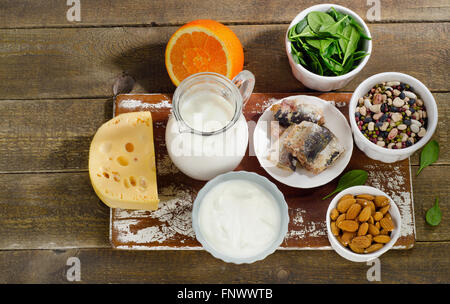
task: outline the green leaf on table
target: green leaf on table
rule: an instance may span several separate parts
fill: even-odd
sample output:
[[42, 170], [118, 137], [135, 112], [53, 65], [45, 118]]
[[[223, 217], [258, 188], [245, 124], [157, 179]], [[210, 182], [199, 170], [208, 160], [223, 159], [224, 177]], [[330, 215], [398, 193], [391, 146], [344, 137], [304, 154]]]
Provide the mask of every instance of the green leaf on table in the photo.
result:
[[433, 226], [437, 226], [441, 222], [442, 214], [441, 210], [440, 210], [438, 202], [438, 197], [437, 199], [436, 197], [434, 206], [429, 209], [426, 213], [426, 221], [429, 225]]
[[353, 170], [349, 171], [342, 176], [339, 180], [338, 184], [335, 190], [323, 198], [323, 200], [324, 200], [333, 195], [347, 188], [355, 186], [362, 185], [366, 182], [368, 177], [368, 173], [364, 170], [356, 169], [358, 170]]
[[433, 141], [428, 142], [425, 146], [421, 152], [420, 159], [420, 167], [416, 175], [416, 176], [426, 167], [430, 165], [438, 160], [440, 150], [438, 142], [435, 140], [431, 140]]

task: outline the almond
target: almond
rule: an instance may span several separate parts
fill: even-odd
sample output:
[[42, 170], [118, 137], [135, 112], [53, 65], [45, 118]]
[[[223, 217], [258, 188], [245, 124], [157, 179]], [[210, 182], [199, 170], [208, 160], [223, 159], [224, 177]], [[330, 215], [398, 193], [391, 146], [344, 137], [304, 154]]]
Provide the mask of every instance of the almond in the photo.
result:
[[375, 197], [369, 194], [362, 194], [358, 195], [355, 197], [367, 200], [372, 201], [376, 198]]
[[352, 220], [343, 220], [337, 224], [338, 228], [342, 229], [344, 231], [353, 232], [357, 231], [359, 226], [357, 222]]
[[366, 249], [365, 249], [364, 253], [371, 253], [376, 251], [382, 248], [383, 246], [384, 245], [380, 243], [376, 243], [374, 244], [373, 244]]
[[338, 236], [339, 234], [339, 229], [336, 225], [336, 222], [334, 221], [330, 223], [330, 227], [333, 235]]
[[360, 213], [358, 218], [360, 222], [364, 222], [368, 221], [371, 215], [371, 208], [370, 206], [366, 206]]
[[381, 235], [389, 235], [389, 231], [388, 231], [385, 229], [381, 229], [380, 232]]
[[363, 207], [370, 206], [371, 208], [371, 215], [373, 215], [375, 213], [376, 209], [375, 205], [372, 201], [361, 199], [356, 199], [357, 203], [361, 204]]
[[379, 229], [381, 228], [380, 222], [375, 222], [375, 227]]
[[387, 235], [376, 235], [378, 236], [374, 236], [373, 241], [377, 243], [383, 243], [383, 244], [387, 243], [392, 239]]
[[336, 237], [339, 242], [345, 247], [349, 244], [348, 243], [344, 243], [342, 240], [341, 236], [338, 236]]
[[384, 196], [376, 196], [374, 199], [375, 206], [380, 208], [390, 204], [390, 202], [388, 198]]
[[341, 235], [341, 240], [345, 245], [346, 246], [350, 243], [353, 238], [354, 238], [355, 234], [354, 232], [343, 232], [342, 237]]
[[340, 200], [350, 199], [354, 199], [354, 196], [351, 194], [344, 194], [346, 195], [342, 196]]
[[351, 244], [352, 244], [357, 247], [365, 249], [364, 248], [370, 247], [369, 246], [371, 245], [371, 240], [365, 236], [357, 236], [352, 239]]
[[346, 217], [345, 213], [341, 214], [340, 214], [336, 220], [336, 225], [338, 226], [341, 221], [345, 220], [345, 215]]
[[386, 231], [390, 231], [394, 230], [395, 227], [393, 221], [391, 219], [384, 217], [386, 218], [384, 218], [380, 220], [380, 224], [382, 228], [388, 230]]
[[373, 224], [369, 224], [368, 232], [373, 236], [379, 235], [380, 233], [379, 229], [374, 225]]
[[356, 253], [360, 254], [364, 253], [364, 249], [356, 246], [352, 243], [350, 243], [349, 246], [352, 251]]
[[330, 216], [331, 220], [335, 221], [338, 218], [339, 214], [339, 213], [336, 208], [333, 208], [330, 213]]
[[355, 203], [357, 201], [354, 199], [346, 199], [342, 200], [342, 199], [338, 202], [337, 206], [337, 210], [342, 213], [344, 213], [349, 209], [351, 205]]
[[390, 205], [387, 205], [379, 209], [379, 213], [380, 212], [384, 215], [389, 211], [390, 207]]
[[377, 211], [373, 217], [375, 221], [378, 221], [382, 219], [383, 218], [383, 214], [381, 212]]
[[356, 218], [359, 214], [362, 208], [360, 204], [354, 203], [354, 204], [350, 206], [346, 213], [346, 219], [348, 220], [352, 220]]
[[359, 236], [366, 235], [368, 231], [369, 224], [367, 222], [363, 222], [365, 223], [360, 224], [357, 234]]

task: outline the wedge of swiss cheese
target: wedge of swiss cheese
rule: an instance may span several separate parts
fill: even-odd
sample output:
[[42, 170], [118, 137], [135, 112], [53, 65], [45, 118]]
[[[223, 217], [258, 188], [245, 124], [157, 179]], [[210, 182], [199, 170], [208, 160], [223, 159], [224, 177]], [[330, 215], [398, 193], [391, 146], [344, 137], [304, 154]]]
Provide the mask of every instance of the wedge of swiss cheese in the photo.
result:
[[99, 198], [107, 205], [112, 208], [151, 210], [157, 210], [159, 201], [157, 190], [155, 158], [153, 135], [152, 117], [150, 112], [134, 112], [121, 114], [103, 124], [96, 133], [91, 143], [89, 154], [89, 172], [92, 185]]

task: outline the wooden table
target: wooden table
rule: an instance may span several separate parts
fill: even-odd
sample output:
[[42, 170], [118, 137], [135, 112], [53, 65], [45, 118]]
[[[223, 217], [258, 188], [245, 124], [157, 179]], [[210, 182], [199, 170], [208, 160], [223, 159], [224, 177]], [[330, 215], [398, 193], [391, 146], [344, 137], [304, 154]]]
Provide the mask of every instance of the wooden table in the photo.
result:
[[[114, 78], [123, 71], [128, 72], [138, 80], [134, 92], [153, 92], [172, 93], [175, 88], [170, 81], [164, 65], [164, 52], [167, 41], [179, 26], [193, 19], [210, 18], [228, 24], [241, 40], [245, 51], [245, 68], [254, 72], [257, 80], [255, 92], [274, 92], [295, 93], [309, 91], [292, 77], [284, 47], [284, 35], [289, 23], [299, 11], [319, 2], [315, 1], [247, 1], [223, 0], [211, 5], [210, 1], [190, 0], [81, 1], [81, 21], [69, 22], [65, 15], [70, 8], [61, 0], [1, 0], [0, 8], [0, 283], [67, 283], [68, 259], [76, 256], [81, 264], [81, 283], [90, 283], [368, 283], [367, 275], [370, 265], [345, 261], [333, 251], [278, 251], [264, 260], [250, 265], [230, 265], [216, 259], [204, 251], [123, 251], [110, 249], [109, 240], [109, 209], [99, 201], [91, 187], [87, 171], [88, 148], [93, 135], [101, 124], [112, 117], [112, 85]], [[412, 166], [416, 228], [416, 244], [411, 250], [391, 250], [380, 258], [382, 283], [450, 283], [450, 183], [450, 153], [448, 149], [449, 129], [450, 66], [449, 55], [450, 6], [447, 0], [430, 1], [382, 0], [380, 21], [367, 20], [367, 11], [372, 7], [365, 1], [347, 0], [335, 2], [352, 9], [366, 19], [373, 36], [374, 50], [367, 66], [342, 92], [352, 92], [361, 81], [373, 74], [385, 71], [405, 72], [419, 79], [432, 90], [439, 106], [439, 124], [434, 137], [441, 145], [440, 160], [416, 177], [419, 161], [418, 152], [411, 158]], [[440, 198], [443, 219], [439, 227], [430, 227], [424, 220], [426, 210], [432, 206], [436, 197]]]

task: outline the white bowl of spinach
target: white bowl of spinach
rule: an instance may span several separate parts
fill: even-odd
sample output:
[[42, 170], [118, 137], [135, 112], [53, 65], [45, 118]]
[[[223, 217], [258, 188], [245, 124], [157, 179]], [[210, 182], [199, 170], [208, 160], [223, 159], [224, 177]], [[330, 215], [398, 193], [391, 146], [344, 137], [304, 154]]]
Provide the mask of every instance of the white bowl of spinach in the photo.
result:
[[339, 5], [321, 4], [302, 11], [291, 23], [286, 34], [286, 50], [294, 76], [309, 88], [321, 91], [329, 91], [344, 87], [365, 65], [369, 59], [372, 47], [371, 35], [367, 26], [364, 22], [356, 13]]

